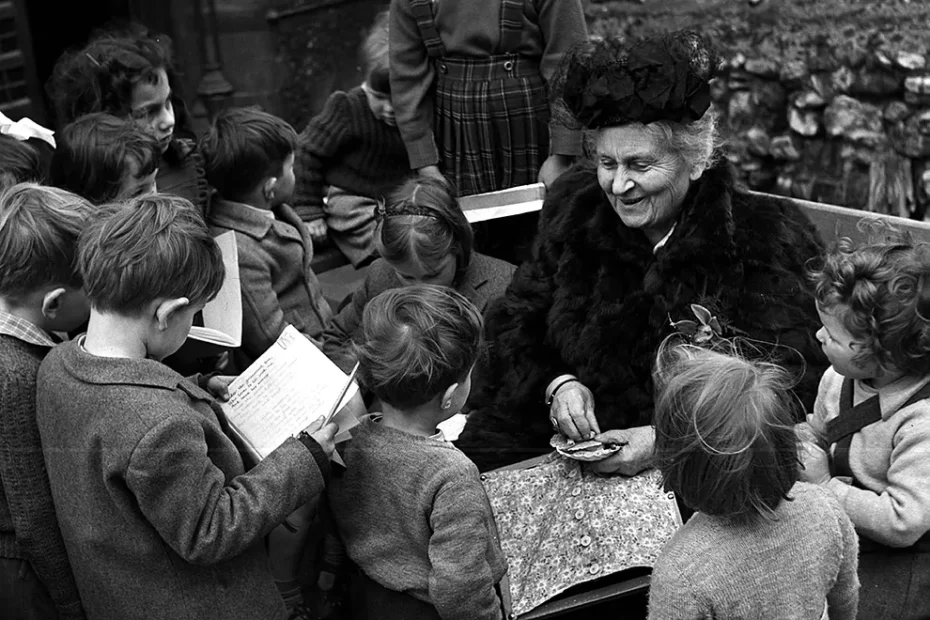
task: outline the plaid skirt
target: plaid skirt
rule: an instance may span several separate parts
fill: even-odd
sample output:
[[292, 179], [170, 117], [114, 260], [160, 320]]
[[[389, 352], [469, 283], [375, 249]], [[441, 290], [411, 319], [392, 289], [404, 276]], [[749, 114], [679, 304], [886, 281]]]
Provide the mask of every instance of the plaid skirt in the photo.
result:
[[509, 54], [480, 58], [442, 58], [435, 61], [437, 66], [434, 100], [435, 118], [434, 128], [443, 174], [454, 182], [460, 196], [482, 193], [536, 182], [539, 170], [549, 151], [549, 107], [546, 88], [535, 61]]

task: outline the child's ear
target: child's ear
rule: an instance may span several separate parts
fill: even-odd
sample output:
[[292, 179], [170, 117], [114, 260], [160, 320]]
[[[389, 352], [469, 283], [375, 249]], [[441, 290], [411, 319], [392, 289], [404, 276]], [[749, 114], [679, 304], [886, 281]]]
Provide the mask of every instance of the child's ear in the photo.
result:
[[262, 189], [264, 198], [269, 201], [273, 201], [278, 179], [277, 177], [268, 177], [263, 184]]
[[160, 331], [164, 331], [168, 329], [170, 319], [181, 310], [190, 304], [189, 298], [183, 297], [182, 298], [168, 299], [159, 303], [155, 311], [155, 317]]
[[444, 410], [448, 410], [452, 406], [456, 392], [459, 386], [459, 383], [454, 383], [445, 390], [441, 398], [441, 408]]
[[63, 298], [67, 291], [64, 287], [59, 287], [49, 291], [43, 296], [42, 305], [42, 313], [45, 318], [49, 320], [55, 319], [62, 306]]

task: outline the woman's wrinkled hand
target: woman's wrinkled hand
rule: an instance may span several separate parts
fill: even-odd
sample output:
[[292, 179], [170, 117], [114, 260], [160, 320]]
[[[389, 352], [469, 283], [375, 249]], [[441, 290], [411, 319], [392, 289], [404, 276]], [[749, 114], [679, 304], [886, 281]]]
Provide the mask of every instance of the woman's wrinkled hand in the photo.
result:
[[815, 443], [810, 441], [801, 441], [799, 448], [799, 456], [801, 460], [800, 480], [815, 484], [826, 484], [831, 478], [829, 463], [829, 455], [824, 449]]
[[575, 441], [584, 441], [592, 438], [600, 432], [594, 409], [594, 398], [592, 393], [588, 388], [578, 381], [572, 381], [558, 388], [550, 407], [550, 419], [555, 430]]
[[599, 434], [594, 439], [602, 443], [623, 446], [620, 450], [607, 458], [590, 464], [590, 469], [601, 474], [618, 474], [626, 476], [633, 476], [650, 467], [652, 461], [655, 439], [654, 427], [648, 426], [610, 430]]

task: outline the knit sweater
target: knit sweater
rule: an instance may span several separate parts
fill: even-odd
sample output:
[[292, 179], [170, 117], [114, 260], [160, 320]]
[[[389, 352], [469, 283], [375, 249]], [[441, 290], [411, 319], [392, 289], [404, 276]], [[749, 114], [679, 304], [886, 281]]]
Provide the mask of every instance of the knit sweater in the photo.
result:
[[790, 492], [791, 501], [783, 501], [776, 510], [774, 520], [761, 520], [748, 524], [737, 524], [725, 519], [698, 513], [681, 528], [663, 550], [653, 570], [649, 602], [649, 620], [706, 618], [742, 620], [781, 618], [797, 620], [818, 620], [828, 602], [830, 620], [855, 620], [858, 603], [857, 555], [858, 541], [851, 523], [830, 493], [818, 486], [800, 482]]
[[[404, 139], [411, 168], [419, 168], [440, 161], [433, 131], [432, 87], [436, 73], [411, 10], [409, 0], [392, 0], [390, 28], [390, 75], [392, 99], [399, 129]], [[587, 38], [583, 7], [579, 0], [524, 0], [522, 37], [516, 51], [519, 56], [538, 60], [542, 78], [548, 83], [565, 52]], [[443, 0], [433, 3], [434, 23], [444, 47], [446, 56], [483, 58], [500, 53], [501, 27], [501, 0]], [[552, 153], [575, 156], [581, 154], [581, 132], [569, 130], [555, 123], [550, 123], [550, 149]], [[477, 119], [461, 119], [465, 124]]]
[[502, 618], [502, 608], [494, 587], [506, 573], [506, 564], [488, 499], [475, 466], [453, 445], [443, 440], [412, 435], [383, 425], [377, 417], [370, 416], [362, 419], [345, 451], [346, 471], [340, 476], [334, 475], [329, 492], [333, 516], [349, 556], [369, 577], [388, 589], [406, 593], [434, 605], [443, 620], [494, 620]]
[[296, 184], [292, 206], [304, 221], [322, 218], [324, 188], [328, 185], [335, 186], [357, 195], [378, 199], [399, 185], [409, 172], [404, 144], [397, 128], [376, 118], [369, 107], [365, 93], [360, 86], [346, 92], [338, 91], [331, 95], [321, 113], [314, 117], [299, 136], [295, 167]]
[[84, 618], [77, 588], [58, 522], [43, 458], [42, 448], [36, 418], [36, 377], [41, 362], [49, 349], [22, 341], [9, 335], [0, 334], [0, 484], [0, 557], [26, 559], [48, 592], [61, 617]]
[[[882, 416], [881, 420], [862, 429], [852, 436], [849, 454], [850, 468], [859, 486], [853, 486], [848, 478], [834, 477], [826, 485], [837, 497], [859, 533], [877, 542], [893, 547], [909, 547], [930, 530], [930, 436], [930, 399], [921, 401], [902, 409], [904, 403], [929, 381], [930, 377], [905, 377], [877, 391], [855, 380], [853, 400], [856, 405], [878, 393]], [[814, 428], [823, 428], [827, 421], [839, 415], [840, 395], [844, 378], [830, 367], [822, 377], [811, 423]]]

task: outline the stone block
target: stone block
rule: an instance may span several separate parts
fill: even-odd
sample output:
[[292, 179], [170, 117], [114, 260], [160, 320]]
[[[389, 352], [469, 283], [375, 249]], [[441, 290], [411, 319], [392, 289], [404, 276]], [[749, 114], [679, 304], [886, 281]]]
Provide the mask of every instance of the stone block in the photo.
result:
[[894, 95], [900, 92], [903, 86], [904, 80], [893, 73], [882, 69], [872, 69], [864, 68], [854, 73], [854, 78], [848, 90], [850, 94], [874, 96], [887, 96]]
[[891, 123], [897, 123], [910, 115], [911, 111], [910, 107], [907, 104], [900, 101], [891, 101], [885, 108], [883, 115], [884, 121]]
[[781, 67], [777, 60], [770, 58], [753, 58], [745, 61], [743, 68], [747, 73], [768, 79], [778, 79]]
[[788, 120], [789, 126], [792, 130], [800, 135], [809, 137], [817, 135], [820, 129], [821, 114], [817, 111], [813, 110], [800, 110], [794, 107], [790, 107], [788, 111]]
[[930, 74], [924, 74], [926, 75], [913, 76], [907, 77], [904, 82], [904, 87], [906, 92], [922, 95], [930, 95]]
[[800, 86], [809, 73], [807, 63], [803, 60], [790, 60], [782, 63], [779, 74], [779, 80], [789, 88], [796, 88]]
[[836, 92], [845, 93], [849, 92], [855, 80], [855, 76], [850, 68], [845, 66], [842, 66], [831, 74], [830, 79], [830, 85]]
[[802, 157], [796, 143], [796, 139], [790, 135], [781, 135], [772, 138], [770, 143], [769, 152], [774, 159], [784, 161], [797, 161]]
[[824, 111], [824, 125], [827, 135], [833, 137], [841, 137], [847, 140], [860, 143], [874, 147], [886, 144], [887, 140], [882, 124], [882, 112], [877, 106], [865, 103], [844, 95], [840, 95], [833, 100]]
[[800, 109], [820, 109], [826, 106], [827, 102], [823, 96], [815, 91], [811, 90], [806, 90], [795, 94], [792, 101], [792, 105]]
[[767, 131], [763, 127], [754, 126], [746, 132], [747, 149], [750, 154], [762, 157], [768, 156], [770, 152], [771, 139]]
[[905, 51], [899, 51], [894, 58], [894, 64], [903, 69], [909, 71], [918, 71], [924, 69], [927, 63], [926, 57], [922, 54]]

